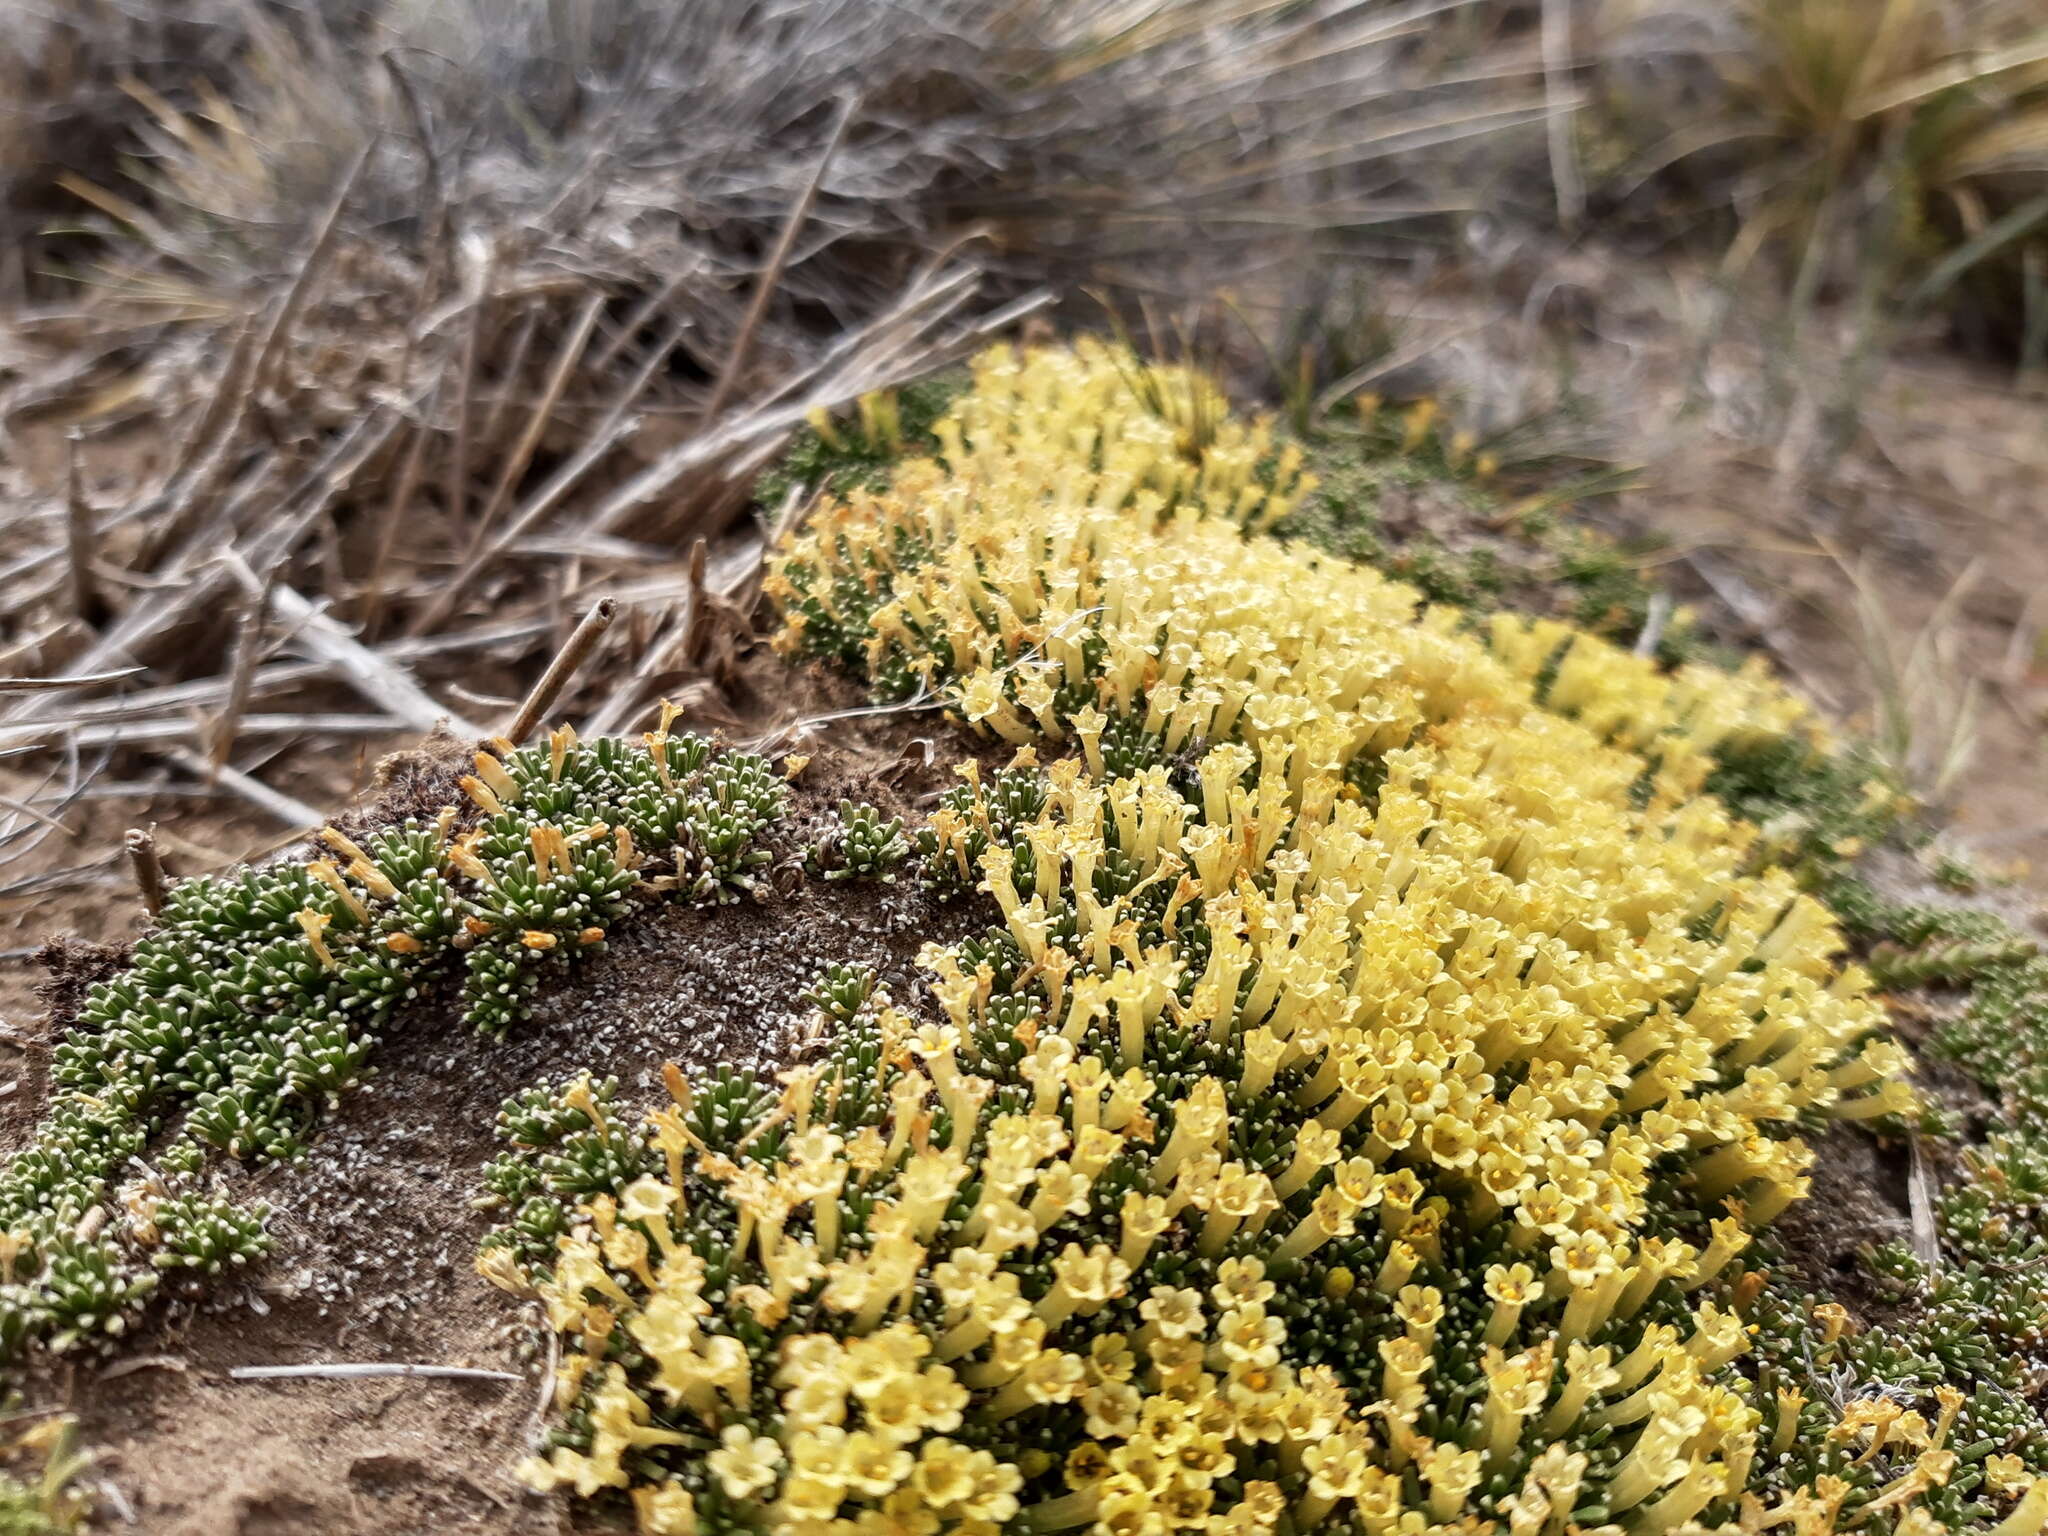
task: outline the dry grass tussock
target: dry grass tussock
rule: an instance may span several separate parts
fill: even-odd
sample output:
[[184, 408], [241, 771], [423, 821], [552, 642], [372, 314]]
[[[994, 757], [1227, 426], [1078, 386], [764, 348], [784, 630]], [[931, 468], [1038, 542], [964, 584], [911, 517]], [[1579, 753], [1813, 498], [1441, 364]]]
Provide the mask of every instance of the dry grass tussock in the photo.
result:
[[1668, 233], [1720, 242], [1724, 278], [1738, 284], [1765, 265], [1803, 305], [1829, 295], [1888, 316], [1890, 327], [1936, 315], [1971, 346], [2038, 366], [2048, 345], [2048, 27], [2038, 6], [2021, 0], [1747, 0], [1732, 5], [1686, 0], [1618, 0], [1589, 10], [1584, 37], [1597, 81], [1580, 140], [1598, 199], [1612, 212], [1648, 214]]
[[[626, 724], [683, 663], [703, 660], [708, 622], [746, 609], [760, 540], [740, 532], [749, 477], [807, 414], [931, 371], [1022, 314], [1088, 283], [1132, 295], [1295, 252], [1320, 231], [1425, 212], [1402, 177], [1415, 154], [1543, 117], [1541, 93], [1419, 82], [1412, 44], [1445, 6], [1203, 0], [1067, 8], [957, 0], [656, 4], [648, 0], [286, 6], [13, 0], [0, 33], [0, 194], [27, 233], [0, 342], [0, 468], [21, 511], [0, 542], [0, 673], [122, 679], [0, 701], [0, 751], [74, 754], [14, 829], [30, 838], [106, 749], [143, 749], [185, 768], [235, 770], [238, 741], [362, 738], [487, 712], [447, 685], [531, 666], [597, 598], [614, 597], [625, 612], [575, 708], [600, 727]], [[232, 775], [224, 780], [291, 822], [304, 810]], [[80, 433], [65, 486], [61, 428]]]

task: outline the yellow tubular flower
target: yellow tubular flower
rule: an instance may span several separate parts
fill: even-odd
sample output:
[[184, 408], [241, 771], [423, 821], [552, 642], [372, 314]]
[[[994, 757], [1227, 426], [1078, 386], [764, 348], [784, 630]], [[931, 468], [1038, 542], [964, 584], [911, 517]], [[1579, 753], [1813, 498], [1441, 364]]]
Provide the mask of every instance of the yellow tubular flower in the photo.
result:
[[325, 941], [325, 935], [333, 920], [326, 914], [307, 909], [295, 913], [295, 920], [302, 932], [310, 949], [323, 967], [330, 970], [338, 969], [338, 962]]
[[1509, 1457], [1520, 1440], [1523, 1422], [1538, 1409], [1547, 1394], [1553, 1358], [1551, 1343], [1547, 1340], [1535, 1349], [1504, 1358], [1497, 1350], [1488, 1352], [1483, 1365], [1489, 1387], [1482, 1415], [1481, 1438], [1488, 1457], [1497, 1463]]
[[1589, 1400], [1610, 1390], [1620, 1382], [1620, 1372], [1613, 1367], [1611, 1350], [1605, 1347], [1590, 1350], [1576, 1341], [1567, 1346], [1560, 1393], [1542, 1422], [1541, 1433], [1554, 1438], [1565, 1434], [1578, 1420]]
[[1421, 1461], [1421, 1475], [1430, 1488], [1429, 1504], [1431, 1513], [1439, 1520], [1450, 1521], [1465, 1507], [1465, 1501], [1482, 1480], [1485, 1459], [1479, 1451], [1461, 1449], [1453, 1445], [1439, 1443]]
[[1492, 1264], [1485, 1273], [1484, 1288], [1493, 1305], [1483, 1340], [1486, 1345], [1497, 1346], [1503, 1343], [1514, 1331], [1525, 1307], [1541, 1298], [1544, 1288], [1526, 1264], [1517, 1263], [1510, 1265]]
[[696, 1536], [698, 1529], [694, 1498], [688, 1490], [675, 1482], [638, 1486], [631, 1491], [638, 1529], [642, 1536]]
[[[1578, 1508], [1604, 1507], [1610, 1530], [1791, 1529], [1820, 1536], [1875, 1497], [1902, 1522], [1935, 1486], [1960, 1409], [1837, 1452], [1895, 1458], [1853, 1489], [1823, 1480], [1753, 1513], [1740, 1500], [1754, 1460], [1796, 1451], [1801, 1399], [1781, 1393], [1767, 1427], [1731, 1383], [1749, 1336], [1728, 1295], [1753, 1234], [1806, 1191], [1811, 1117], [1871, 1118], [1911, 1106], [1881, 1008], [1824, 912], [1703, 786], [1727, 748], [1813, 740], [1805, 709], [1757, 670], [1666, 669], [1552, 620], [1498, 615], [1473, 625], [1375, 573], [1263, 534], [1310, 489], [1298, 454], [1198, 375], [1088, 342], [1071, 351], [990, 351], [932, 433], [937, 449], [827, 503], [775, 555], [766, 588], [785, 614], [784, 650], [860, 660], [900, 696], [918, 686], [1021, 762], [1000, 776], [971, 760], [922, 831], [930, 876], [981, 907], [973, 940], [926, 947], [914, 1011], [876, 1006], [764, 1100], [721, 1083], [649, 1126], [645, 1164], [581, 1206], [527, 1280], [575, 1348], [563, 1397], [611, 1437], [529, 1467], [532, 1480], [594, 1492], [631, 1483], [638, 1434], [690, 1434], [659, 1463], [763, 1536], [1364, 1531], [1370, 1536], [1562, 1536]], [[635, 1504], [648, 1530], [690, 1529], [708, 1507], [641, 1489]], [[569, 839], [543, 826], [532, 844], [537, 879], [574, 875]], [[2048, 1484], [2029, 1487], [1999, 1532], [2030, 1536], [2048, 1521]], [[502, 805], [518, 786], [480, 760], [471, 798]], [[863, 442], [898, 431], [885, 402], [863, 403]], [[621, 1140], [587, 1083], [576, 1098], [599, 1133]], [[1731, 1214], [1703, 1224], [1670, 1211], [1725, 1201]], [[640, 1418], [609, 1381], [627, 1359]]]

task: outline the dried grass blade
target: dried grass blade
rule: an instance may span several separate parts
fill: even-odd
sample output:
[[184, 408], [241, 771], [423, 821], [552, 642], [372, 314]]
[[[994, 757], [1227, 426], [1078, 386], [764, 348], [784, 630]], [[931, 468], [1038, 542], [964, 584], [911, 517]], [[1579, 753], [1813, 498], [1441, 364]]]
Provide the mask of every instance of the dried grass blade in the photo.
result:
[[779, 286], [791, 253], [825, 177], [842, 144], [860, 103], [857, 96], [849, 96], [842, 104], [826, 144], [806, 184], [785, 219], [768, 262], [758, 280], [729, 353], [702, 415], [706, 425], [717, 420], [738, 386], [767, 306]]
[[250, 382], [251, 392], [260, 394], [268, 387], [294, 325], [312, 287], [331, 255], [341, 215], [378, 146], [374, 135], [366, 141], [344, 174], [314, 231], [311, 242], [260, 349]]

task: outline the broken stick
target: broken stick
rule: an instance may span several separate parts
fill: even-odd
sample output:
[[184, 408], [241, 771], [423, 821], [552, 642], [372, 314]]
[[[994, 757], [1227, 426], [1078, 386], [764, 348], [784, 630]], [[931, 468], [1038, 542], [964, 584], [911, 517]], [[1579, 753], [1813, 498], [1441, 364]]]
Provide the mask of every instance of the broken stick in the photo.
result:
[[617, 611], [616, 598], [604, 596], [592, 607], [521, 704], [504, 736], [516, 747], [527, 737], [556, 701], [566, 684], [592, 652], [612, 623]]
[[127, 831], [124, 837], [124, 844], [145, 909], [152, 918], [160, 912], [164, 903], [164, 873], [156, 845], [153, 829], [134, 828]]

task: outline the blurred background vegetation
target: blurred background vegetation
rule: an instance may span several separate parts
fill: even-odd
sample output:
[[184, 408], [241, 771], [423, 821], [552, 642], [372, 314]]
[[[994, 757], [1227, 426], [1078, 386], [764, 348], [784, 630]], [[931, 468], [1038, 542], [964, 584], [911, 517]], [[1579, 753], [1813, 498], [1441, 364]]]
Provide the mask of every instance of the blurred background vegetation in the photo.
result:
[[[807, 415], [940, 371], [994, 333], [1103, 327], [1214, 368], [1301, 433], [1353, 438], [1351, 531], [1455, 597], [1503, 518], [1560, 521], [1601, 541], [1528, 559], [1597, 592], [1612, 566], [1697, 608], [1707, 641], [1766, 650], [1997, 853], [2048, 854], [2048, 810], [2036, 788], [2043, 715], [2042, 388], [2048, 345], [2048, 20], [2031, 0], [1142, 0], [1091, 6], [969, 0], [0, 0], [0, 671], [48, 677], [147, 667], [138, 680], [0, 699], [0, 752], [48, 785], [23, 800], [45, 816], [89, 787], [118, 711], [127, 781], [180, 794], [336, 794], [391, 732], [486, 710], [605, 594], [627, 615], [605, 643], [628, 683], [578, 699], [590, 723], [617, 729], [702, 662], [701, 608], [743, 603], [779, 507], [755, 511], [750, 485]], [[307, 612], [341, 633], [305, 662]], [[49, 835], [18, 814], [12, 847]]]

